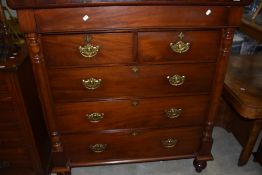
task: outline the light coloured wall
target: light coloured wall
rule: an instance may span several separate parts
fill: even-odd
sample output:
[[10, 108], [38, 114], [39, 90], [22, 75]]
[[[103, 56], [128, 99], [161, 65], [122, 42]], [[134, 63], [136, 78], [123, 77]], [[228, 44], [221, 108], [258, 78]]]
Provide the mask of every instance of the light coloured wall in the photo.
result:
[[[7, 0], [1, 0], [1, 2], [3, 6], [7, 6], [6, 1]], [[11, 14], [14, 16], [16, 16], [16, 12], [15, 11], [10, 9]]]

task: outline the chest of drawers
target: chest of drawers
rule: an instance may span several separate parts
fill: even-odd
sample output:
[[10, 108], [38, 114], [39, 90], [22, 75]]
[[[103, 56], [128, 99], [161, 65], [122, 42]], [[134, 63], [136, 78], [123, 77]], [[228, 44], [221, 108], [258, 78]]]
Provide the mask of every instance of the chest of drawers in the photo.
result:
[[194, 166], [198, 172], [206, 167], [206, 161], [213, 159], [211, 153], [213, 120], [218, 106], [228, 57], [234, 30], [239, 24], [242, 13], [242, 6], [248, 4], [248, 0], [227, 0], [211, 1], [205, 0], [139, 1], [72, 1], [60, 0], [59, 2], [51, 1], [26, 0], [21, 3], [17, 0], [9, 0], [9, 5], [17, 9], [21, 26], [26, 34], [28, 46], [34, 71], [52, 142], [53, 162], [53, 172], [60, 174], [70, 174], [71, 167], [134, 162], [162, 160], [185, 158], [194, 158]]
[[49, 170], [49, 164], [50, 160], [51, 144], [49, 140], [48, 133], [44, 123], [44, 118], [42, 113], [41, 106], [36, 90], [30, 62], [28, 56], [24, 52], [19, 50], [18, 52], [13, 52], [12, 58], [8, 59], [4, 62], [0, 61], [0, 175], [45, 175]]

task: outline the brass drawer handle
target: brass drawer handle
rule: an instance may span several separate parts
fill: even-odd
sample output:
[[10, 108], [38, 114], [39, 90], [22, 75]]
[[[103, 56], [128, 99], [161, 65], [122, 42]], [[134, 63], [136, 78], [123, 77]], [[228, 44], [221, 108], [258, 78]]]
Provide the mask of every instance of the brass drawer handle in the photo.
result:
[[161, 141], [164, 148], [171, 148], [175, 147], [177, 143], [177, 139], [170, 138], [170, 139], [163, 140]]
[[182, 75], [178, 75], [176, 74], [172, 76], [167, 76], [167, 78], [169, 82], [172, 86], [179, 86], [183, 84], [186, 78], [186, 76]]
[[86, 58], [91, 58], [95, 56], [96, 56], [99, 51], [100, 46], [94, 46], [90, 44], [88, 44], [84, 46], [79, 46], [79, 50], [81, 55]]
[[101, 84], [102, 80], [100, 79], [91, 78], [84, 80], [83, 78], [82, 82], [83, 86], [88, 89], [90, 90], [94, 90], [98, 88]]
[[96, 56], [99, 51], [100, 47], [101, 46], [93, 46], [91, 43], [90, 45], [91, 39], [90, 35], [89, 37], [88, 35], [86, 39], [87, 44], [84, 46], [79, 46], [79, 50], [81, 55], [86, 58], [90, 58], [90, 59], [95, 56]]
[[92, 123], [97, 123], [101, 121], [104, 117], [104, 113], [94, 113], [90, 114], [86, 114], [86, 118]]
[[173, 51], [177, 53], [183, 53], [187, 52], [190, 48], [190, 43], [184, 42], [182, 40], [184, 36], [185, 35], [181, 32], [179, 35], [179, 37], [181, 40], [176, 43], [170, 43], [170, 46]]
[[93, 144], [95, 145], [90, 145], [90, 148], [93, 152], [98, 153], [104, 152], [107, 146], [107, 144]]
[[170, 109], [165, 111], [166, 115], [166, 117], [170, 118], [171, 119], [177, 118], [181, 115], [182, 111], [182, 109], [178, 108], [180, 109], [174, 108], [170, 108]]

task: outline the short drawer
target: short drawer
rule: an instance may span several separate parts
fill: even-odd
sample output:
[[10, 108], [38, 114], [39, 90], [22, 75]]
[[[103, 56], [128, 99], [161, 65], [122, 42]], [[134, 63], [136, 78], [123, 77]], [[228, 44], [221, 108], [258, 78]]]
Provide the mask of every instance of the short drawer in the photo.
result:
[[132, 131], [113, 133], [104, 133], [88, 135], [71, 135], [61, 137], [64, 147], [64, 149], [72, 164], [78, 164], [93, 165], [105, 163], [112, 163], [116, 161], [120, 162], [128, 160], [131, 161], [136, 161], [148, 159], [156, 159], [161, 160], [173, 158], [179, 158], [179, 156], [192, 157], [198, 150], [202, 135], [202, 129], [197, 127], [185, 128], [161, 130], [138, 130], [136, 134]]
[[45, 9], [35, 10], [35, 16], [37, 23], [38, 30], [41, 32], [64, 31], [81, 31], [105, 29], [142, 28], [159, 28], [182, 27], [196, 27], [219, 26], [228, 25], [227, 19], [229, 14], [230, 7], [222, 6], [151, 6], [109, 6], [105, 7], [97, 7], [75, 8]]
[[88, 68], [66, 69], [50, 69], [49, 72], [50, 85], [55, 101], [77, 101], [86, 100], [94, 98], [121, 98], [132, 97], [130, 98], [139, 97], [154, 97], [186, 94], [207, 93], [211, 90], [215, 64], [209, 63], [203, 64], [187, 64], [165, 65], [156, 65], [132, 67], [127, 66], [111, 67]]
[[208, 104], [208, 96], [185, 96], [187, 97], [163, 98], [132, 100], [99, 101], [95, 102], [71, 103], [56, 105], [56, 122], [59, 129], [62, 133], [69, 133], [91, 131], [137, 128], [156, 128], [190, 126], [202, 125], [205, 120], [205, 115]]
[[42, 35], [43, 50], [45, 57], [46, 62], [48, 66], [83, 66], [97, 64], [108, 64], [129, 63], [133, 62], [133, 35], [130, 33], [111, 33], [107, 34], [101, 34], [79, 35]]
[[138, 33], [138, 57], [143, 61], [148, 62], [183, 61], [185, 62], [190, 61], [199, 61], [204, 60], [215, 61], [218, 55], [220, 49], [221, 31], [178, 31], [176, 32], [142, 32]]

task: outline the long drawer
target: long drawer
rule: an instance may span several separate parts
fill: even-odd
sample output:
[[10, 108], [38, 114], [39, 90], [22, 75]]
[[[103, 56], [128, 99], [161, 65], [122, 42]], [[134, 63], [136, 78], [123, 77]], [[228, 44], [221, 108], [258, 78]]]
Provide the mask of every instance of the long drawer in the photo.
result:
[[[46, 62], [48, 66], [83, 66], [101, 64], [111, 64], [130, 63], [134, 62], [133, 57], [133, 37], [132, 33], [106, 33], [102, 34], [94, 34], [86, 35], [82, 34], [76, 35], [44, 35], [41, 37], [43, 45], [43, 50], [45, 57]], [[89, 49], [93, 47], [97, 48], [94, 51], [85, 53], [84, 51]], [[80, 51], [79, 47], [83, 47], [83, 51]], [[91, 41], [85, 41], [89, 39]]]
[[183, 128], [163, 130], [139, 130], [135, 136], [132, 131], [112, 133], [106, 133], [87, 135], [69, 135], [61, 137], [64, 146], [64, 150], [69, 157], [72, 165], [76, 164], [93, 165], [106, 162], [109, 163], [125, 161], [153, 159], [156, 158], [160, 160], [182, 156], [192, 157], [198, 150], [202, 135], [202, 128], [194, 127], [190, 128]]
[[60, 104], [56, 105], [56, 122], [60, 132], [65, 133], [69, 133], [89, 131], [95, 131], [119, 129], [140, 128], [175, 127], [200, 125], [204, 123], [206, 111], [208, 104], [208, 96], [184, 96], [186, 97], [165, 98], [130, 100], [102, 101], [89, 102]]
[[199, 61], [204, 60], [215, 61], [220, 49], [220, 42], [221, 32], [216, 30], [209, 30], [205, 31], [189, 31], [151, 32], [138, 32], [138, 55], [139, 59], [145, 62], [153, 62], [160, 63], [158, 62], [187, 61]]
[[48, 71], [49, 75], [50, 83], [53, 95], [56, 101], [77, 101], [86, 100], [92, 98], [111, 98], [132, 97], [130, 98], [139, 97], [144, 97], [167, 96], [191, 93], [208, 93], [211, 89], [215, 65], [211, 63], [207, 63], [205, 64], [187, 64], [165, 65], [156, 65], [132, 67], [127, 66], [111, 67], [86, 68], [70, 69], [51, 69]]
[[81, 31], [105, 29], [130, 28], [150, 28], [187, 27], [196, 27], [219, 26], [228, 25], [227, 20], [229, 13], [230, 7], [214, 6], [110, 6], [106, 7], [67, 8], [53, 9], [41, 9], [35, 11], [35, 16], [39, 32], [64, 31]]

